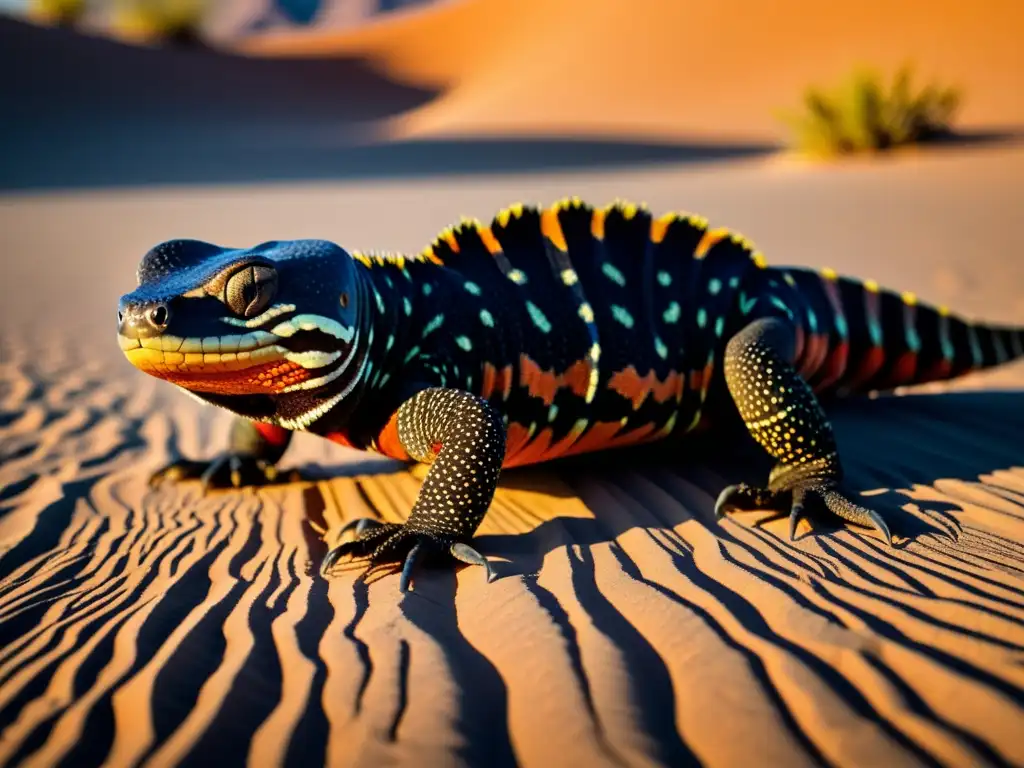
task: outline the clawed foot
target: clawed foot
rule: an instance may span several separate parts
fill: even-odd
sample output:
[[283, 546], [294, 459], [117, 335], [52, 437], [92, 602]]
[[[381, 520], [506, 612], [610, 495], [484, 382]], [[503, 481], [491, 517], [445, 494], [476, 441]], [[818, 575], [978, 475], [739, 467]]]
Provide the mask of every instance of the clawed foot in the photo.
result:
[[354, 529], [355, 539], [337, 545], [328, 551], [321, 565], [320, 574], [327, 577], [340, 559], [349, 556], [368, 561], [370, 568], [403, 562], [399, 587], [402, 592], [409, 591], [414, 569], [419, 561], [438, 559], [446, 555], [467, 564], [481, 566], [485, 569], [488, 583], [494, 579], [494, 573], [485, 557], [464, 542], [450, 542], [426, 532], [413, 530], [402, 524], [382, 523], [371, 518], [363, 518], [348, 522], [341, 530], [339, 538]]
[[290, 481], [299, 479], [297, 471], [293, 470], [282, 477], [274, 464], [250, 455], [231, 453], [227, 453], [209, 461], [179, 459], [154, 473], [149, 480], [150, 487], [159, 487], [165, 483], [199, 479], [204, 494], [211, 488], [222, 488], [267, 485], [281, 480]]
[[723, 490], [716, 501], [715, 510], [716, 517], [720, 517], [733, 510], [746, 511], [768, 509], [789, 515], [789, 531], [791, 540], [795, 540], [797, 526], [800, 519], [805, 516], [809, 506], [822, 506], [834, 514], [852, 523], [877, 529], [885, 539], [887, 544], [892, 545], [890, 532], [885, 522], [876, 511], [857, 505], [829, 484], [809, 482], [799, 484], [791, 490], [775, 490], [751, 487], [744, 484], [732, 485]]

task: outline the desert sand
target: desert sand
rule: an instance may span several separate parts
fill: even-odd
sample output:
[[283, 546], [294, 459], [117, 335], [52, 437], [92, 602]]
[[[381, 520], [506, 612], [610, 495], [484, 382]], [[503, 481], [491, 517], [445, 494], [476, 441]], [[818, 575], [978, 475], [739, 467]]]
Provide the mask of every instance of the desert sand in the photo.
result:
[[453, 211], [482, 216], [513, 197], [548, 199], [572, 191], [597, 200], [643, 196], [658, 210], [681, 202], [751, 233], [775, 262], [828, 263], [999, 321], [1024, 321], [1019, 294], [1023, 234], [1011, 225], [1024, 149], [972, 150], [827, 171], [749, 162], [720, 167], [487, 179], [40, 195], [1, 203], [3, 252], [25, 254], [3, 295], [0, 379], [0, 535], [4, 544], [0, 590], [0, 764], [172, 764], [182, 761], [371, 765], [394, 759], [436, 764], [581, 765], [707, 764], [970, 765], [1024, 762], [1021, 655], [1024, 642], [1024, 481], [1020, 436], [1024, 426], [1021, 365], [967, 379], [951, 392], [860, 400], [832, 410], [853, 489], [888, 517], [898, 545], [890, 551], [870, 532], [803, 524], [795, 544], [785, 538], [785, 522], [754, 514], [716, 523], [712, 501], [724, 482], [757, 479], [765, 467], [747, 447], [730, 457], [643, 455], [508, 472], [477, 540], [501, 577], [488, 586], [476, 570], [423, 572], [413, 593], [401, 599], [394, 575], [363, 585], [351, 573], [323, 582], [314, 570], [325, 549], [315, 531], [367, 513], [400, 520], [411, 504], [423, 473], [301, 436], [284, 462], [321, 478], [266, 490], [200, 495], [194, 485], [148, 492], [144, 478], [172, 455], [213, 456], [223, 444], [229, 417], [138, 373], [119, 357], [113, 337], [116, 296], [130, 286], [137, 255], [160, 238], [180, 234], [238, 243], [315, 233], [352, 244], [410, 248], [430, 236]]
[[[468, 174], [425, 172], [433, 144], [408, 155], [417, 171], [347, 176], [321, 142], [300, 167], [318, 182], [252, 184], [214, 129], [191, 156], [174, 126], [200, 125], [201, 98], [183, 89], [171, 101], [183, 122], [156, 126], [167, 115], [153, 112], [110, 133], [100, 117], [83, 143], [57, 143], [67, 113], [24, 111], [0, 166], [0, 765], [1024, 765], [1024, 364], [879, 399], [861, 398], [831, 407], [851, 492], [887, 516], [897, 545], [891, 550], [871, 531], [802, 522], [797, 542], [786, 538], [786, 521], [752, 513], [716, 522], [713, 500], [725, 483], [762, 480], [768, 464], [748, 442], [712, 455], [697, 446], [674, 454], [654, 449], [507, 472], [475, 545], [494, 562], [499, 579], [486, 585], [479, 569], [422, 571], [409, 595], [398, 593], [396, 575], [361, 583], [352, 572], [324, 581], [315, 571], [327, 545], [344, 521], [367, 514], [403, 519], [424, 475], [412, 468], [299, 435], [283, 466], [300, 469], [306, 480], [202, 497], [193, 483], [150, 491], [148, 473], [178, 455], [212, 457], [223, 447], [230, 418], [133, 369], [115, 339], [116, 298], [134, 285], [134, 266], [156, 241], [189, 236], [237, 246], [271, 239], [329, 237], [352, 249], [416, 250], [461, 214], [484, 218], [514, 200], [545, 203], [573, 193], [602, 204], [617, 196], [658, 210], [689, 209], [750, 236], [774, 264], [826, 265], [946, 304], [968, 316], [1024, 325], [1024, 145], [977, 143], [819, 168], [772, 157], [664, 158], [657, 165], [567, 170], [551, 156], [513, 173], [485, 162]], [[339, 38], [362, 54], [405, 50], [446, 81], [458, 55], [482, 73], [517, 72], [496, 22], [482, 40], [432, 38], [433, 49], [409, 31], [491, 3], [451, 3]], [[488, 105], [447, 84], [402, 85], [371, 119], [416, 130], [488, 135]], [[240, 145], [271, 153], [310, 133], [320, 137], [359, 106], [318, 103], [324, 84], [311, 76], [296, 98], [309, 118], [306, 135], [252, 96]], [[1012, 126], [1022, 118], [1012, 93], [989, 90], [976, 52], [963, 55], [963, 77], [976, 77], [978, 127]], [[132, 74], [123, 51], [65, 41], [76, 65], [96, 55], [111, 80]], [[878, 37], [918, 38], [907, 3], [878, 4]], [[725, 16], [670, 20], [717, 57]], [[523, 121], [506, 129], [550, 135], [572, 126], [556, 112], [546, 129], [538, 101], [508, 114]], [[537, 32], [536, 56], [553, 55], [537, 5], [499, 17]], [[717, 136], [720, 118], [738, 107], [723, 100], [711, 112], [684, 110], [688, 131], [704, 125]], [[733, 135], [766, 142], [768, 125], [756, 111]], [[233, 63], [216, 70], [225, 82], [258, 83]], [[966, 41], [981, 28], [944, 4]], [[396, 70], [364, 83], [413, 81], [414, 72]], [[110, 95], [110, 115], [129, 115], [131, 100]], [[37, 83], [55, 83], [45, 60], [33, 71]], [[654, 111], [635, 110], [657, 134]]]
[[277, 32], [246, 42], [241, 50], [280, 57], [357, 56], [371, 63], [378, 71], [407, 85], [436, 90], [439, 96], [388, 121], [391, 134], [401, 138], [449, 136], [604, 136], [761, 142], [780, 139], [778, 110], [798, 107], [804, 88], [811, 83], [830, 84], [856, 66], [869, 65], [889, 73], [908, 61], [916, 66], [921, 82], [933, 79], [960, 85], [968, 97], [959, 123], [967, 129], [1019, 128], [1024, 121], [1024, 54], [1014, 30], [1024, 28], [1024, 6], [1014, 0], [990, 0], [968, 3], [957, 0], [867, 0], [842, 6], [804, 0], [758, 3], [745, 0], [643, 0], [633, 3], [614, 0], [518, 0], [448, 0], [428, 8], [411, 10], [357, 29], [301, 33]]

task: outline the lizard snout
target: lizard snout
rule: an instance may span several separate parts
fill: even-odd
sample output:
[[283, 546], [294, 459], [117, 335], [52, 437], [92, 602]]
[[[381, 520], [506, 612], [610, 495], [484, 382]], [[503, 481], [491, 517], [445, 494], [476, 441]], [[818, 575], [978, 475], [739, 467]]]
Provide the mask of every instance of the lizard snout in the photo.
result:
[[130, 339], [140, 339], [160, 336], [166, 329], [170, 320], [170, 309], [165, 302], [135, 303], [121, 300], [118, 310], [118, 331], [121, 336]]

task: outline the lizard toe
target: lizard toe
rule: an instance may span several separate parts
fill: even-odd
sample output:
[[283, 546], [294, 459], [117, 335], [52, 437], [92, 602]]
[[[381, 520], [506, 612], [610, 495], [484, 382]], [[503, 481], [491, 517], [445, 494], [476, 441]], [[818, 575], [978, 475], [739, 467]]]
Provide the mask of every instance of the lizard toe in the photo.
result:
[[[444, 549], [443, 543], [429, 536], [415, 533], [416, 541], [406, 556], [402, 569], [399, 588], [402, 593], [409, 592], [412, 581], [412, 577], [417, 564], [427, 557], [439, 555]], [[494, 580], [495, 574], [488, 560], [471, 546], [463, 542], [454, 542], [448, 548], [448, 553], [456, 560], [469, 565], [482, 566], [485, 570], [488, 584]]]
[[815, 511], [829, 512], [842, 519], [857, 525], [875, 528], [891, 547], [892, 543], [890, 531], [884, 519], [875, 511], [856, 504], [836, 488], [834, 483], [816, 478], [805, 478], [784, 489], [755, 488], [742, 484], [729, 486], [723, 490], [716, 501], [715, 514], [719, 517], [733, 511], [771, 510], [787, 515], [789, 523], [789, 538], [794, 542], [797, 538], [797, 528], [801, 519], [810, 519], [810, 512]]
[[791, 541], [796, 541], [796, 531], [800, 520], [804, 513], [804, 504], [807, 494], [807, 489], [797, 489], [792, 494], [792, 499], [789, 516], [789, 537]]
[[360, 539], [365, 531], [378, 529], [386, 525], [375, 518], [367, 517], [362, 517], [351, 520], [344, 525], [339, 532], [338, 539], [342, 539], [350, 531], [354, 531], [356, 539]]
[[892, 547], [892, 539], [890, 531], [884, 519], [876, 511], [856, 504], [840, 492], [834, 489], [825, 490], [821, 495], [825, 505], [831, 512], [841, 518], [858, 525], [875, 528], [883, 537], [888, 545]]
[[[384, 523], [368, 518], [350, 521], [342, 531], [356, 528], [357, 538], [338, 544], [329, 551], [321, 563], [320, 573], [325, 576], [329, 575], [343, 558], [350, 557], [365, 561], [367, 571], [385, 565], [401, 565], [400, 591], [409, 592], [412, 585], [414, 573], [420, 564], [442, 560], [445, 554], [462, 563], [484, 567], [488, 583], [494, 580], [495, 574], [488, 560], [469, 544], [409, 528], [404, 524]], [[365, 526], [361, 531], [360, 524]]]
[[482, 566], [485, 570], [488, 584], [495, 579], [495, 574], [489, 562], [484, 556], [471, 546], [463, 542], [456, 542], [450, 546], [450, 554], [457, 560], [470, 565]]
[[399, 590], [404, 593], [408, 592], [410, 588], [413, 571], [423, 552], [424, 548], [424, 542], [422, 538], [419, 538], [409, 551], [404, 562], [401, 572]]
[[158, 488], [164, 485], [185, 481], [198, 480], [204, 494], [212, 489], [260, 486], [278, 482], [299, 479], [298, 472], [289, 472], [283, 478], [273, 464], [251, 455], [228, 452], [208, 461], [201, 460], [181, 459], [172, 462], [153, 473], [149, 479], [150, 487]]
[[322, 561], [320, 571], [322, 575], [326, 575], [340, 559], [347, 557], [363, 558], [368, 559], [372, 562], [380, 559], [380, 550], [392, 538], [401, 532], [402, 525], [393, 523], [381, 523], [374, 521], [370, 524], [365, 524], [360, 529], [360, 524], [366, 519], [358, 519], [349, 522], [340, 532], [338, 538], [352, 528], [356, 528], [356, 538], [337, 544], [329, 550]]
[[745, 484], [735, 484], [727, 487], [719, 494], [715, 506], [715, 517], [721, 517], [732, 511], [749, 511], [761, 509], [773, 509], [777, 511], [782, 511], [785, 500], [780, 493], [769, 489], [752, 487]]

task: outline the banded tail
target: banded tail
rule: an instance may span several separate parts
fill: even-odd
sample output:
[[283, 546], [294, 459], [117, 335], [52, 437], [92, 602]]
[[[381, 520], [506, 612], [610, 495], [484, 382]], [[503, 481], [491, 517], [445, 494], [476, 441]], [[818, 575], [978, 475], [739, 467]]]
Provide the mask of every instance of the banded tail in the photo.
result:
[[792, 269], [780, 270], [786, 283], [798, 294], [795, 302], [787, 295], [787, 306], [799, 307], [797, 321], [802, 330], [798, 353], [797, 366], [817, 393], [859, 393], [955, 378], [969, 372], [990, 368], [1024, 357], [1024, 328], [969, 322], [943, 308], [920, 303], [914, 295], [881, 288], [872, 281], [842, 277], [830, 270], [814, 271]]

